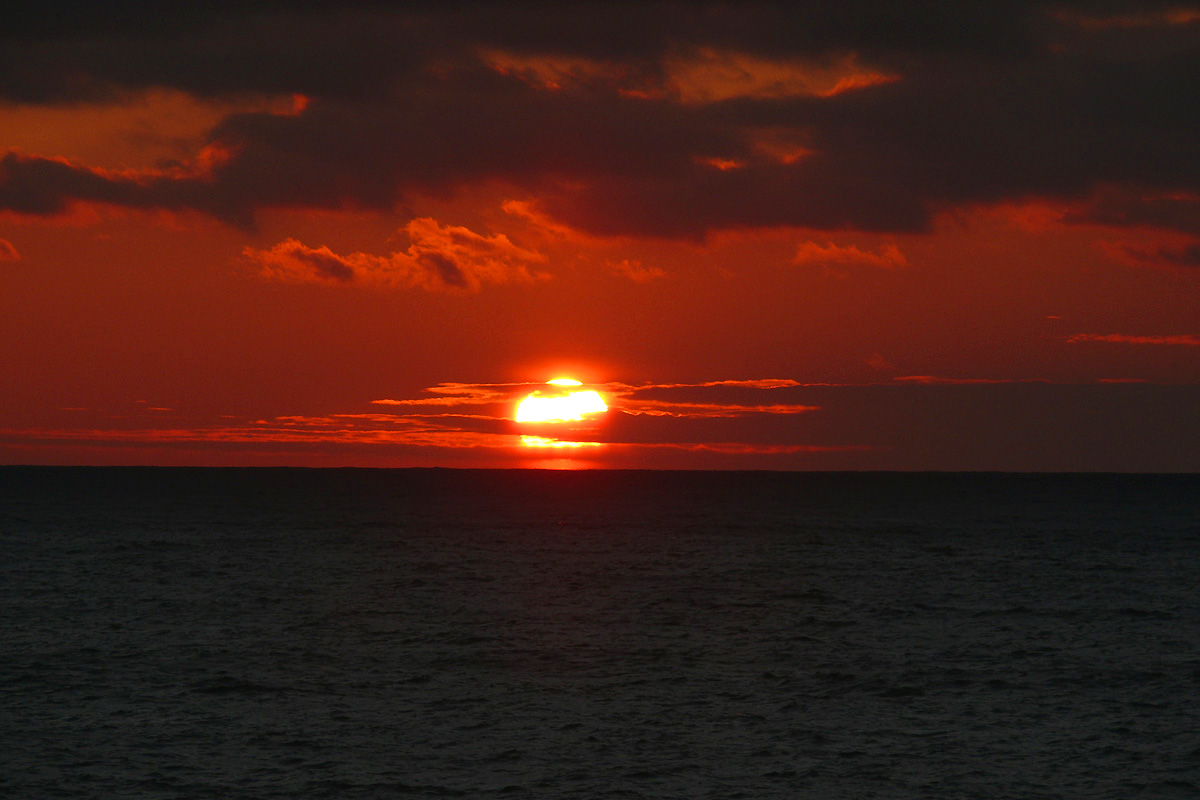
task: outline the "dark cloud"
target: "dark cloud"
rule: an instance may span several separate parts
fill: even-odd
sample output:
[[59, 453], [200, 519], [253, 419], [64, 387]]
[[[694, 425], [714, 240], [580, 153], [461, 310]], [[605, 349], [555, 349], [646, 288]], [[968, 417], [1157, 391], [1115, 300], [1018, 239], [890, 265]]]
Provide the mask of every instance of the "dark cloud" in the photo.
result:
[[[232, 114], [211, 132], [211, 145], [229, 157], [196, 174], [115, 175], [32, 155], [7, 155], [0, 167], [0, 207], [34, 215], [58, 213], [75, 200], [142, 208], [194, 209], [246, 226], [265, 207], [391, 208], [418, 193], [446, 194], [484, 181], [503, 181], [563, 222], [593, 233], [697, 237], [713, 229], [796, 225], [828, 230], [921, 231], [941, 209], [1041, 196], [1075, 202], [1073, 221], [1195, 230], [1200, 161], [1193, 156], [1200, 123], [1200, 23], [1156, 3], [861, 3], [596, 5], [580, 8], [541, 4], [357, 5], [334, 12], [311, 3], [185, 13], [174, 25], [140, 20], [124, 5], [128, 25], [20, 21], [8, 29], [0, 56], [0, 97], [27, 103], [119, 98], [122, 92], [165, 86], [203, 95], [298, 92], [312, 99], [300, 114]], [[705, 96], [693, 88], [706, 80], [720, 87]]]
[[321, 3], [292, 1], [257, 4], [215, 3], [164, 7], [161, 3], [120, 2], [94, 6], [50, 2], [7, 14], [0, 36], [0, 96], [18, 100], [59, 101], [101, 95], [112, 89], [168, 85], [200, 93], [259, 91], [306, 91], [328, 95], [358, 95], [369, 87], [379, 88], [432, 59], [450, 59], [485, 46], [529, 53], [571, 54], [593, 58], [656, 62], [666, 52], [708, 46], [772, 55], [843, 50], [1002, 53], [1026, 51], [1035, 45], [1028, 29], [1029, 4], [915, 2], [901, 5], [883, 0], [846, 0], [842, 2], [746, 3], [620, 2], [590, 4], [450, 2], [402, 3], [367, 2]]
[[9, 152], [0, 158], [0, 208], [24, 214], [47, 215], [65, 212], [73, 202], [92, 202], [139, 209], [198, 210], [236, 224], [250, 225], [249, 211], [242, 202], [222, 203], [224, 189], [210, 181], [188, 176], [178, 176], [167, 173], [144, 175], [107, 172], [57, 159]]
[[1200, 195], [1189, 192], [1158, 192], [1148, 191], [1135, 186], [1106, 186], [1097, 191], [1087, 202], [1068, 211], [1066, 218], [1069, 222], [1091, 222], [1108, 225], [1139, 227], [1163, 227], [1200, 236]]

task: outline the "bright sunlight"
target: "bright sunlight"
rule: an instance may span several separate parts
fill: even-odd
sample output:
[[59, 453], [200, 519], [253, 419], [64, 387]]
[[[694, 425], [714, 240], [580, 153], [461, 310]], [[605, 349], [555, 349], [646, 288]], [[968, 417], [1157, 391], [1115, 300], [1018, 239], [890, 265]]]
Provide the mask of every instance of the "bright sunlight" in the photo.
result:
[[[515, 418], [516, 422], [544, 422], [577, 421], [584, 420], [584, 415], [607, 412], [608, 407], [598, 392], [592, 390], [572, 391], [564, 389], [559, 391], [548, 391], [536, 390], [524, 398], [517, 407]], [[582, 386], [581, 382], [568, 378], [554, 378], [547, 385], [566, 387]]]

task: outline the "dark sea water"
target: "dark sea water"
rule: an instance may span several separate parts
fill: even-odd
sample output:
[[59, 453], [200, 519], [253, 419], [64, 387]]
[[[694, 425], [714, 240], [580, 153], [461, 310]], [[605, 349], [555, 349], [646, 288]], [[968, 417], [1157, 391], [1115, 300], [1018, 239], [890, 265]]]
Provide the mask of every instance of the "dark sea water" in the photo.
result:
[[563, 797], [568, 798], [1167, 798], [1200, 796], [1200, 476], [72, 469], [0, 468], [0, 797], [221, 798]]

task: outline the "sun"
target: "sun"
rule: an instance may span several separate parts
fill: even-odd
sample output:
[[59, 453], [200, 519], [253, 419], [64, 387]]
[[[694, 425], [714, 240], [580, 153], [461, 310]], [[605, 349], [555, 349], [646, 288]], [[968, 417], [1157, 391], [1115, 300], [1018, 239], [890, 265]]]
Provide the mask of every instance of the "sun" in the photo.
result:
[[599, 393], [593, 390], [584, 390], [572, 391], [569, 387], [583, 386], [581, 382], [566, 377], [549, 380], [546, 385], [564, 387], [556, 391], [536, 390], [524, 398], [516, 408], [515, 422], [554, 422], [581, 421], [588, 415], [606, 412], [609, 408]]

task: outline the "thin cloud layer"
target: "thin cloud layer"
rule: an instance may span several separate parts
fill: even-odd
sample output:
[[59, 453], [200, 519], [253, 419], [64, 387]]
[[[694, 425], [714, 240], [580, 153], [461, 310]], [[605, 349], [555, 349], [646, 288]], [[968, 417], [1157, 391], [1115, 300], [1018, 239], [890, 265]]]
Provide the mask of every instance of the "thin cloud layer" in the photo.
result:
[[[786, 414], [747, 413], [721, 417], [636, 414], [615, 408], [602, 426], [580, 441], [599, 443], [571, 455], [597, 466], [756, 466], [829, 469], [934, 469], [1194, 471], [1200, 467], [1200, 387], [1119, 382], [1087, 386], [1021, 382], [956, 385], [910, 382], [889, 384], [792, 386], [758, 392], [782, 392], [789, 401], [807, 403], [812, 410]], [[364, 463], [393, 466], [437, 460], [455, 464], [527, 466], [554, 449], [552, 440], [534, 441], [536, 448], [521, 445], [521, 431], [502, 418], [478, 413], [443, 413], [416, 409], [399, 413], [339, 413], [225, 420], [221, 425], [184, 427], [165, 424], [0, 430], [0, 454], [19, 453], [30, 447], [89, 447], [95, 464], [138, 452], [137, 463], [178, 463], [189, 458], [171, 453], [205, 453], [205, 463]], [[480, 406], [537, 384], [453, 384], [443, 397], [472, 397]], [[731, 382], [713, 386], [627, 387], [629, 393], [735, 391], [750, 389]]]
[[[1187, 206], [1200, 192], [1200, 163], [1191, 154], [1200, 135], [1200, 15], [1171, 3], [1031, 2], [901, 6], [886, 3], [703, 5], [684, 11], [668, 2], [580, 8], [539, 4], [316, 8], [310, 4], [209, 12], [17, 15], [1, 37], [0, 98], [19, 103], [114, 102], [122, 96], [160, 86], [204, 97], [298, 93], [309, 99], [292, 113], [232, 113], [210, 132], [207, 147], [225, 156], [201, 170], [199, 157], [182, 169], [117, 174], [55, 159], [56, 153], [8, 154], [0, 161], [0, 209], [35, 215], [58, 214], [79, 201], [145, 209], [194, 210], [246, 227], [269, 208], [393, 208], [420, 194], [444, 195], [499, 181], [525, 192], [551, 220], [591, 234], [694, 238], [722, 229], [798, 226], [819, 230], [924, 231], [946, 209], [1048, 196], [1079, 207], [1071, 220], [1195, 231]], [[1115, 189], [1128, 196], [1184, 199], [1150, 203], [1123, 217], [1095, 199]]]
[[[619, 382], [589, 384], [580, 388], [598, 390], [609, 402], [610, 408], [631, 415], [694, 417], [729, 417], [750, 414], [789, 414], [817, 410], [811, 406], [779, 400], [777, 391], [803, 386], [792, 379], [763, 379], [759, 380], [723, 380], [699, 383], [643, 384], [636, 385]], [[407, 408], [475, 406], [487, 408], [494, 418], [509, 419], [516, 403], [532, 391], [544, 388], [544, 383], [445, 383], [424, 389], [428, 396], [400, 399], [388, 398], [373, 400], [371, 404]], [[397, 412], [402, 414], [423, 413], [419, 411]]]

